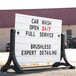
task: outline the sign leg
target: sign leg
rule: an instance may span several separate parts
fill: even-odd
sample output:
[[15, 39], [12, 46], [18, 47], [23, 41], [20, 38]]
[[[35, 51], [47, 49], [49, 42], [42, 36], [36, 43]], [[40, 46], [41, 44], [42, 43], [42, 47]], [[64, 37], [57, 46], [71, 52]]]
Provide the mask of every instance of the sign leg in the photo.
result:
[[[17, 62], [16, 58], [15, 57], [15, 30], [13, 29], [11, 30], [10, 39], [10, 48], [9, 57], [7, 62], [1, 69], [2, 72], [7, 72], [8, 69], [12, 69], [16, 71], [16, 73], [22, 73], [23, 72], [21, 68]], [[13, 62], [13, 65], [11, 65], [11, 62]]]
[[52, 67], [57, 67], [61, 65], [68, 66], [70, 70], [71, 69], [75, 69], [75, 66], [71, 65], [68, 61], [66, 57], [64, 44], [64, 34], [61, 34], [61, 61], [63, 57], [64, 61], [64, 63], [62, 62], [56, 62], [55, 65], [54, 63]]

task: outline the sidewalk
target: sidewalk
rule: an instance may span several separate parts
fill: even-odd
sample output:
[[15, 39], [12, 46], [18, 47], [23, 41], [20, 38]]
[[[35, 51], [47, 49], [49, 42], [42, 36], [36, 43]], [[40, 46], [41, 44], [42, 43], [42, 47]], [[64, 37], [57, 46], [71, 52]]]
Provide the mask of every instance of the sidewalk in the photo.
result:
[[7, 61], [9, 56], [9, 53], [7, 52], [0, 52], [0, 66], [4, 65]]

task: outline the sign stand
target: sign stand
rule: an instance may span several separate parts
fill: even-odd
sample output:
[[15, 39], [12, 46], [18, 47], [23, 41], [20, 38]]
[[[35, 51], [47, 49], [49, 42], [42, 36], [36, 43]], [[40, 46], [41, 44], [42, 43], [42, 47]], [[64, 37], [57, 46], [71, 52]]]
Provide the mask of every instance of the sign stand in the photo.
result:
[[64, 59], [64, 62], [56, 62], [57, 63], [53, 64], [53, 67], [57, 67], [61, 65], [68, 66], [70, 70], [71, 69], [75, 69], [75, 66], [72, 66], [68, 61], [66, 57], [64, 44], [64, 38], [65, 40], [64, 34], [61, 34], [61, 57], [60, 61], [63, 59]]
[[[15, 45], [15, 30], [13, 29], [11, 30], [10, 41], [10, 49], [11, 49], [9, 53], [9, 57], [7, 62], [1, 69], [2, 72], [4, 72], [8, 70], [8, 69], [12, 69], [15, 70], [16, 73], [23, 73], [23, 71], [19, 64], [18, 63], [15, 56], [15, 47], [14, 49]], [[61, 34], [61, 61], [63, 57], [63, 60], [64, 58], [65, 63], [59, 62], [54, 63], [52, 66], [53, 67], [57, 67], [61, 65], [68, 66], [69, 66], [69, 69], [74, 69], [76, 67], [74, 66], [73, 66], [67, 61], [64, 48], [64, 36], [65, 35]], [[13, 62], [13, 65], [11, 65], [11, 62]]]
[[[10, 39], [10, 49], [11, 49], [9, 53], [9, 57], [7, 62], [1, 69], [2, 72], [4, 72], [8, 70], [8, 69], [12, 69], [16, 71], [18, 73], [22, 73], [23, 71], [22, 72], [21, 68], [17, 62], [15, 55], [14, 46], [15, 48], [15, 30], [13, 29], [11, 30]], [[11, 62], [13, 62], [13, 65], [11, 65]]]

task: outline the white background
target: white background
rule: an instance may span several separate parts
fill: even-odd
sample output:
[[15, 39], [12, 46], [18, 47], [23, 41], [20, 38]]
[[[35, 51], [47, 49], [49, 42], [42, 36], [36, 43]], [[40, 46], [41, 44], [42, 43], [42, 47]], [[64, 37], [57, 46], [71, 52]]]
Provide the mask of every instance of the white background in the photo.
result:
[[63, 8], [72, 7], [76, 7], [76, 0], [0, 0], [0, 9], [5, 10], [3, 9], [8, 9], [6, 10], [11, 9], [34, 9], [47, 8]]

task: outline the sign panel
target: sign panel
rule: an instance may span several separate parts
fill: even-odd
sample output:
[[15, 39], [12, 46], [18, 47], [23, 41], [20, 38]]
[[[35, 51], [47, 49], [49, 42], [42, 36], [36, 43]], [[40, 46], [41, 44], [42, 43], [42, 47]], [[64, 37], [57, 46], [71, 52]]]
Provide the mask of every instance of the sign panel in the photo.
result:
[[62, 22], [61, 20], [48, 18], [33, 16], [20, 14], [16, 14], [15, 21], [15, 27], [16, 31], [15, 36], [15, 55], [17, 60], [20, 66], [21, 65], [25, 65], [23, 66], [30, 65], [51, 65], [56, 62], [59, 62], [60, 61], [61, 47], [61, 30]]

